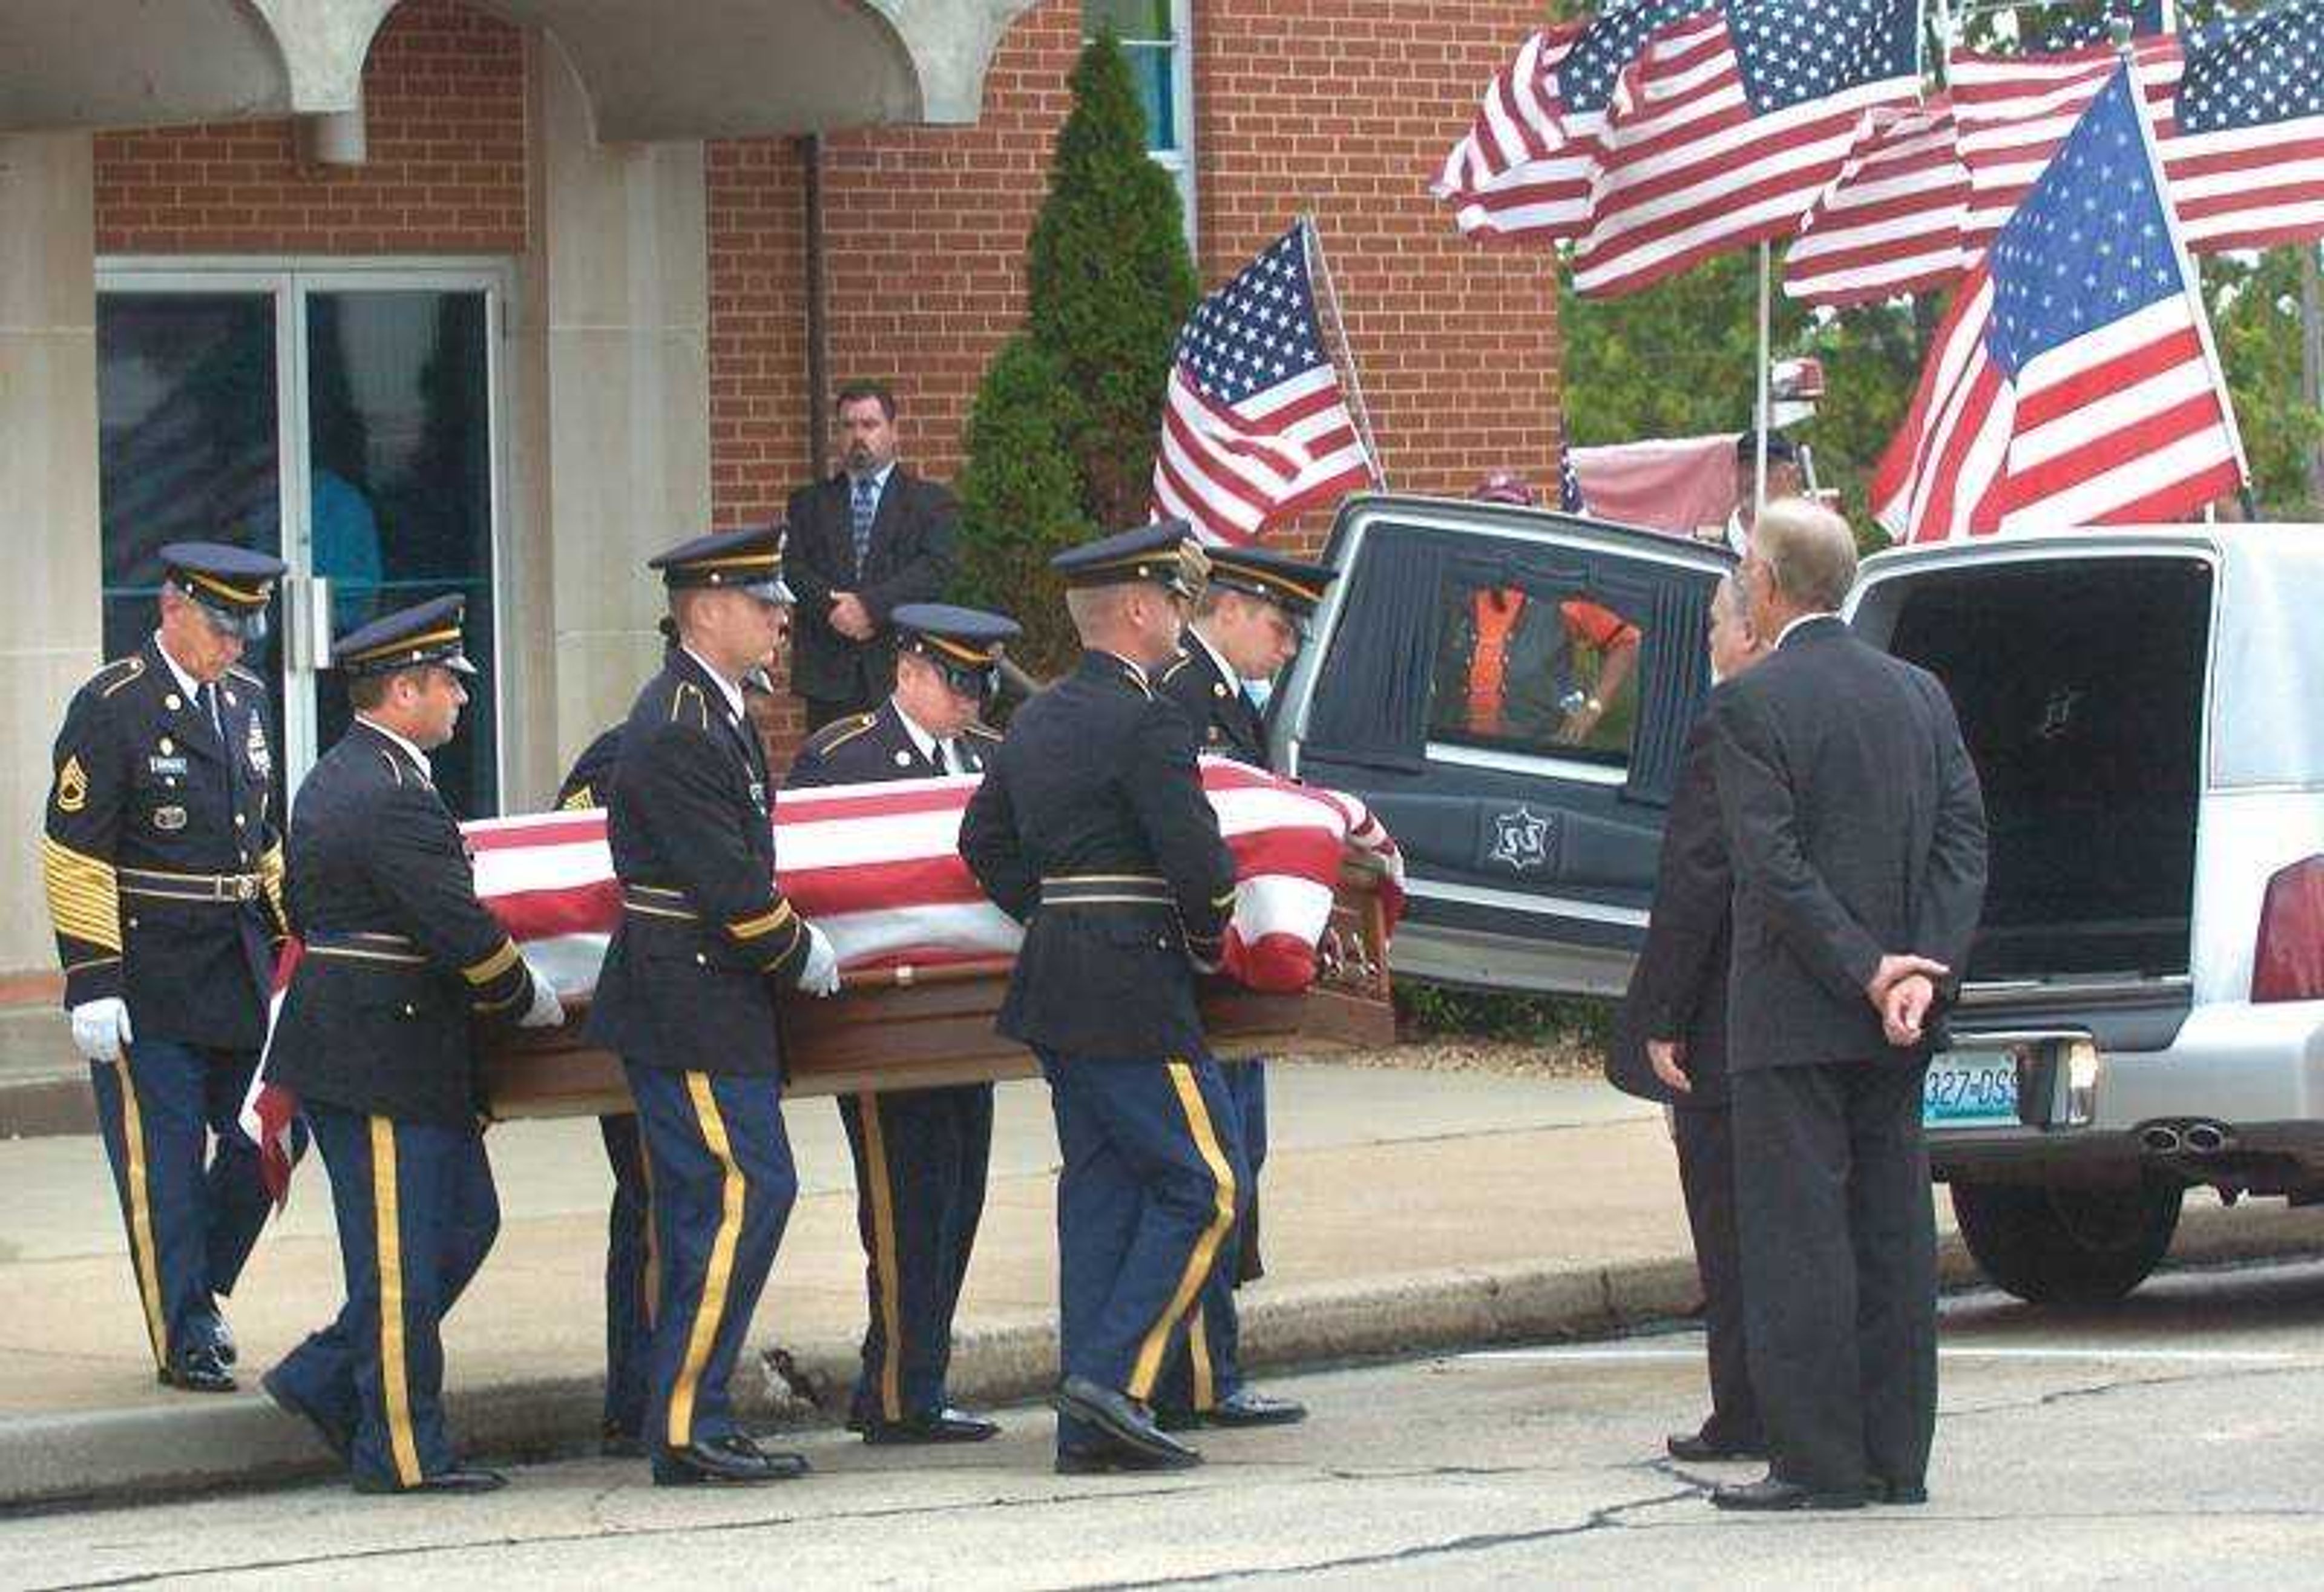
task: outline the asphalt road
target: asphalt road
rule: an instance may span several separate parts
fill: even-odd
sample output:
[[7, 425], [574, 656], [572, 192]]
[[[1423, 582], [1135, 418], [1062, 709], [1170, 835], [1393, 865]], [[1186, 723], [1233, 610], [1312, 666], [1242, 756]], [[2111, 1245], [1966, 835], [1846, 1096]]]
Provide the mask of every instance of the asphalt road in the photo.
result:
[[1678, 1466], [1659, 1457], [1660, 1437], [1700, 1415], [1700, 1339], [1678, 1331], [1603, 1344], [1510, 1349], [1331, 1371], [1275, 1384], [1314, 1406], [1306, 1427], [1205, 1437], [1211, 1464], [1178, 1477], [1058, 1478], [1047, 1473], [1048, 1417], [1013, 1411], [1002, 1441], [968, 1451], [868, 1450], [832, 1432], [800, 1439], [819, 1469], [808, 1481], [757, 1492], [655, 1491], [638, 1465], [576, 1461], [521, 1469], [505, 1493], [477, 1500], [368, 1499], [322, 1487], [0, 1523], [0, 1583], [9, 1587], [118, 1586], [168, 1580], [221, 1587], [701, 1585], [1081, 1587], [1292, 1578], [1335, 1586], [1984, 1585], [2314, 1585], [2324, 1579], [2324, 1263], [2166, 1276], [2110, 1312], [2039, 1315], [1988, 1294], [1948, 1303], [1937, 1453], [1928, 1507], [1780, 1518], [1724, 1516], [1703, 1502], [1707, 1486], [1753, 1467]]

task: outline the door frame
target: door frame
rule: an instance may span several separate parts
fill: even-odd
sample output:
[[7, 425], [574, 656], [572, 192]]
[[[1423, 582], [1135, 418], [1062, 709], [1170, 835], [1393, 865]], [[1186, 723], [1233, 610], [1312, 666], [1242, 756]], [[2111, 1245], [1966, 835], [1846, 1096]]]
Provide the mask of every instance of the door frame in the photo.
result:
[[[509, 602], [503, 578], [507, 549], [521, 529], [511, 522], [514, 501], [508, 484], [510, 436], [503, 345], [516, 282], [515, 264], [505, 259], [466, 256], [209, 255], [99, 255], [96, 263], [95, 293], [267, 293], [274, 300], [278, 418], [278, 521], [290, 569], [281, 612], [285, 674], [315, 672], [312, 625], [329, 621], [312, 588], [311, 482], [307, 435], [307, 294], [311, 292], [474, 291], [484, 294], [488, 448], [489, 578], [493, 645], [490, 686], [496, 709], [506, 703]], [[276, 704], [288, 791], [292, 791], [320, 754], [311, 690], [300, 701]], [[510, 728], [505, 714], [496, 711], [493, 771], [497, 809], [507, 810]]]

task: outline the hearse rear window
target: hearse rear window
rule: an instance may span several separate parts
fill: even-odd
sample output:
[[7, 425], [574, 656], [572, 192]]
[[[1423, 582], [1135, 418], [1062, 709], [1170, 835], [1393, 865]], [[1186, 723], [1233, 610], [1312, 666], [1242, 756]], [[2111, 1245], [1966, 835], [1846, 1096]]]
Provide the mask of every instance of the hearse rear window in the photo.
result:
[[1619, 766], [1628, 761], [1636, 714], [1635, 671], [1642, 638], [1641, 626], [1602, 604], [1582, 597], [1540, 593], [1489, 574], [1452, 572], [1441, 588], [1441, 640], [1432, 677], [1428, 729], [1430, 740], [1484, 748], [1581, 759]]

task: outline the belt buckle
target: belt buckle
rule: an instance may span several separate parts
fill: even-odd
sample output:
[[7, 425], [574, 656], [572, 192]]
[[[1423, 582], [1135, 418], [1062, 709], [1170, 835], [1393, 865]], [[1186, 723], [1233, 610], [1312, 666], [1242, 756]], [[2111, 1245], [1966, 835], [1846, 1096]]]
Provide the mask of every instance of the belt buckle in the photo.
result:
[[245, 875], [234, 877], [231, 881], [232, 899], [244, 903], [251, 902], [256, 899], [259, 892], [259, 882], [252, 876]]

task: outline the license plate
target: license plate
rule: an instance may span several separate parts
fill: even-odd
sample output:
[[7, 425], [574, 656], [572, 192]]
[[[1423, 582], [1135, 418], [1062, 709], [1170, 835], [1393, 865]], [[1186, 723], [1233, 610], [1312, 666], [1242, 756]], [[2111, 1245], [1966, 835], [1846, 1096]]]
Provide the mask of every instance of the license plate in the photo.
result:
[[2018, 1124], [2018, 1068], [2014, 1055], [1986, 1053], [1950, 1053], [1938, 1057], [1931, 1064], [1926, 1078], [1923, 1102], [1923, 1126], [1940, 1128]]

